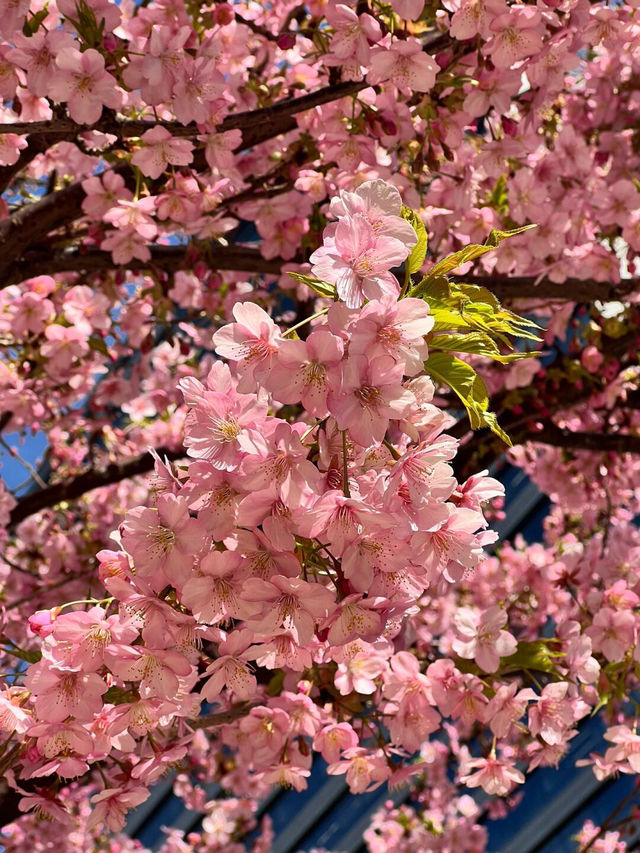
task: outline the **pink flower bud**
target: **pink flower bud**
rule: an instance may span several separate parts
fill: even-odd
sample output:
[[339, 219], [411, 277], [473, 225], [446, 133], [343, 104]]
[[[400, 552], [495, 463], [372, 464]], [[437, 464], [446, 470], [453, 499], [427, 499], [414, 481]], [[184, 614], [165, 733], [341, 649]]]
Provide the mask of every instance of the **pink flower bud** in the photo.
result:
[[50, 610], [41, 610], [37, 611], [28, 618], [29, 629], [35, 634], [40, 636], [45, 637], [52, 633], [54, 620], [61, 612], [61, 608], [54, 608]]
[[214, 17], [215, 23], [221, 26], [225, 26], [231, 23], [235, 19], [235, 14], [231, 6], [225, 3], [217, 6], [214, 13]]
[[288, 50], [293, 48], [296, 42], [296, 37], [295, 33], [290, 32], [286, 32], [281, 34], [277, 37], [276, 42], [277, 46], [282, 50]]
[[518, 123], [511, 119], [503, 115], [502, 120], [502, 126], [504, 131], [506, 135], [512, 138], [515, 137], [518, 131]]
[[107, 33], [103, 38], [103, 46], [106, 51], [111, 52], [115, 51], [118, 45], [118, 40], [116, 36], [112, 33]]
[[591, 373], [595, 373], [599, 370], [600, 366], [604, 360], [604, 357], [598, 348], [592, 345], [584, 349], [580, 357], [580, 361], [585, 370], [587, 370]]

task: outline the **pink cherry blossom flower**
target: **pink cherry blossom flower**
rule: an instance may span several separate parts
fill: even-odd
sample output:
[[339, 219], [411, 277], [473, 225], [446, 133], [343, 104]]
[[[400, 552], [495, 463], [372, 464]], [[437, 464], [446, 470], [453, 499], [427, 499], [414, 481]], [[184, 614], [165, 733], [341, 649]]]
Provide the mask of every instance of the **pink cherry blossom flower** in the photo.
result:
[[151, 216], [156, 208], [156, 197], [148, 196], [140, 199], [131, 201], [119, 199], [117, 205], [106, 212], [103, 216], [103, 220], [111, 224], [118, 229], [125, 230], [133, 229], [143, 240], [153, 240], [157, 234], [157, 226]]
[[411, 224], [402, 217], [402, 198], [398, 189], [393, 184], [380, 179], [362, 182], [354, 191], [340, 190], [338, 195], [331, 200], [329, 207], [330, 214], [337, 218], [349, 217], [360, 213], [369, 223], [376, 234], [395, 238], [405, 244], [408, 248], [412, 248], [417, 241], [417, 236]]
[[27, 334], [40, 334], [55, 315], [54, 304], [48, 299], [44, 299], [36, 293], [29, 292], [24, 294], [16, 305], [16, 310], [11, 323], [11, 328], [14, 335], [21, 336]]
[[351, 438], [365, 448], [382, 441], [392, 418], [400, 418], [407, 414], [414, 400], [413, 395], [401, 386], [403, 367], [387, 356], [376, 357], [371, 362], [363, 355], [350, 356], [343, 364], [340, 392], [330, 392], [328, 399], [329, 409], [336, 419], [339, 429], [348, 430]]
[[428, 304], [419, 299], [404, 299], [398, 302], [388, 295], [379, 300], [371, 301], [363, 307], [352, 331], [349, 349], [350, 355], [366, 355], [369, 360], [381, 355], [388, 355], [404, 366], [404, 375], [412, 376], [424, 370], [424, 361], [428, 358], [428, 348], [423, 338], [433, 329], [434, 319], [429, 314]]
[[218, 330], [213, 337], [216, 352], [221, 356], [237, 362], [237, 369], [242, 378], [238, 386], [239, 391], [244, 392], [253, 390], [256, 382], [262, 381], [268, 374], [274, 363], [281, 339], [279, 329], [266, 312], [257, 305], [248, 302], [236, 304], [233, 309], [233, 315], [236, 321]]
[[144, 146], [136, 151], [130, 161], [139, 168], [147, 176], [157, 180], [166, 169], [168, 164], [183, 166], [188, 165], [192, 161], [193, 144], [188, 140], [173, 138], [168, 130], [159, 125], [146, 131], [141, 138]]
[[102, 696], [107, 690], [107, 685], [98, 675], [66, 670], [52, 669], [45, 660], [30, 666], [25, 679], [25, 686], [34, 694], [36, 713], [40, 719], [48, 722], [59, 723], [71, 715], [80, 721], [90, 721], [102, 706]]
[[298, 340], [286, 340], [279, 346], [277, 362], [268, 377], [268, 384], [276, 398], [283, 403], [292, 403], [301, 402], [307, 411], [320, 418], [327, 413], [327, 395], [330, 385], [330, 370], [337, 367], [343, 357], [344, 347], [342, 340], [324, 328], [311, 333], [306, 341]]
[[106, 330], [112, 325], [108, 312], [110, 305], [108, 297], [104, 294], [95, 292], [86, 285], [78, 285], [69, 289], [64, 298], [63, 313], [68, 322], [89, 336], [94, 329]]
[[28, 142], [26, 137], [11, 133], [2, 134], [0, 141], [0, 165], [11, 165], [16, 164], [20, 156], [20, 151], [27, 147]]
[[40, 759], [27, 778], [49, 775], [55, 773], [64, 778], [74, 778], [86, 772], [89, 768], [86, 758], [91, 752], [93, 748], [93, 738], [81, 724], [73, 721], [66, 722], [45, 722], [30, 727], [29, 736], [35, 738]]
[[634, 646], [636, 634], [636, 618], [629, 610], [615, 611], [609, 607], [602, 607], [595, 615], [591, 626], [587, 628], [585, 633], [591, 638], [594, 648], [601, 651], [607, 660], [613, 662], [622, 660], [628, 650]]
[[368, 81], [373, 84], [390, 81], [402, 92], [428, 92], [433, 88], [439, 68], [435, 60], [428, 54], [424, 52], [422, 46], [418, 40], [410, 38], [405, 40], [396, 40], [387, 47], [380, 47], [373, 52], [367, 77]]
[[184, 47], [192, 32], [189, 26], [176, 26], [176, 22], [172, 21], [171, 26], [159, 24], [153, 25], [142, 56], [131, 55], [123, 71], [124, 82], [132, 89], [140, 89], [142, 97], [147, 104], [156, 106], [171, 99], [173, 87], [178, 78], [180, 68], [184, 58]]
[[331, 618], [328, 638], [330, 645], [343, 645], [359, 638], [370, 642], [376, 640], [382, 632], [383, 622], [379, 609], [384, 600], [378, 598], [365, 598], [360, 594], [352, 594], [340, 601], [338, 609]]
[[324, 11], [327, 21], [334, 31], [330, 44], [330, 49], [333, 55], [340, 59], [347, 59], [353, 57], [361, 64], [366, 64], [369, 56], [370, 49], [369, 45], [379, 40], [382, 34], [379, 24], [372, 16], [366, 13], [359, 15], [345, 4], [328, 5]]
[[336, 285], [338, 295], [351, 308], [358, 308], [366, 298], [372, 299], [379, 298], [386, 293], [396, 295], [400, 292], [396, 277], [388, 270], [403, 263], [409, 252], [408, 247], [397, 239], [378, 234], [364, 216], [360, 213], [339, 220], [331, 237], [325, 237], [324, 245], [311, 254], [312, 274], [317, 278]]
[[178, 652], [165, 649], [158, 649], [136, 646], [130, 648], [110, 664], [110, 668], [116, 676], [126, 681], [132, 681], [138, 683], [139, 694], [144, 698], [152, 698], [171, 699], [175, 697], [180, 687], [179, 677], [185, 677], [191, 674], [192, 667], [186, 657]]
[[44, 334], [47, 341], [41, 346], [41, 353], [47, 360], [45, 368], [49, 373], [55, 376], [68, 373], [74, 360], [86, 354], [89, 349], [85, 334], [82, 330], [75, 327], [67, 327], [57, 324], [53, 324], [46, 327]]
[[415, 534], [411, 541], [414, 548], [422, 546], [424, 550], [421, 557], [425, 569], [433, 573], [441, 571], [446, 579], [452, 582], [458, 582], [467, 570], [478, 563], [482, 556], [482, 540], [474, 531], [484, 524], [483, 516], [474, 510], [463, 508], [453, 508], [449, 503], [440, 508], [447, 511], [444, 522], [439, 512], [432, 530]]
[[280, 763], [266, 771], [262, 776], [263, 781], [272, 784], [276, 784], [286, 788], [291, 788], [299, 792], [305, 790], [308, 786], [306, 780], [311, 774], [310, 770], [292, 765], [287, 763]]
[[501, 657], [508, 657], [517, 651], [517, 641], [509, 632], [500, 629], [507, 623], [507, 614], [497, 604], [481, 613], [471, 608], [458, 608], [454, 616], [454, 621], [458, 635], [453, 639], [452, 648], [463, 658], [474, 659], [480, 668], [487, 672], [494, 672], [498, 669]]
[[390, 776], [391, 771], [386, 762], [382, 750], [371, 752], [361, 747], [355, 747], [346, 750], [343, 754], [343, 759], [329, 765], [326, 772], [330, 775], [339, 775], [346, 774], [346, 780], [351, 793], [362, 793], [376, 789]]
[[425, 4], [424, 0], [392, 0], [391, 5], [395, 13], [403, 19], [414, 21], [418, 19], [423, 12]]
[[568, 682], [556, 682], [545, 686], [536, 703], [529, 708], [529, 727], [532, 735], [539, 736], [547, 743], [552, 746], [561, 743], [566, 736], [567, 731], [573, 724], [575, 718], [571, 703], [566, 697], [569, 686]]
[[125, 790], [118, 788], [108, 788], [92, 797], [90, 801], [96, 805], [88, 819], [86, 825], [88, 829], [93, 827], [106, 825], [113, 832], [117, 832], [123, 828], [127, 811], [143, 803], [150, 795], [150, 791], [143, 787], [135, 787]]
[[634, 773], [640, 772], [640, 737], [635, 730], [631, 730], [627, 725], [617, 725], [608, 728], [604, 735], [604, 739], [616, 745], [607, 749], [604, 760], [608, 762], [614, 762], [620, 764], [627, 762], [629, 766]]
[[66, 667], [78, 668], [85, 672], [96, 672], [105, 662], [105, 655], [117, 656], [120, 645], [127, 645], [137, 638], [138, 630], [134, 625], [116, 615], [107, 617], [103, 607], [92, 607], [88, 610], [62, 614], [53, 623], [51, 635], [55, 643], [51, 649], [51, 656]]
[[125, 186], [124, 178], [115, 172], [107, 170], [102, 175], [89, 177], [81, 183], [87, 197], [82, 201], [82, 210], [93, 219], [101, 220], [105, 213], [112, 208], [117, 206], [119, 200], [129, 201], [133, 199], [133, 195]]
[[507, 737], [513, 724], [522, 717], [527, 707], [528, 700], [537, 698], [531, 689], [518, 690], [518, 686], [515, 681], [510, 684], [501, 684], [498, 688], [486, 707], [485, 712], [485, 719], [495, 736], [501, 738]]
[[179, 387], [190, 409], [185, 422], [185, 444], [189, 456], [198, 459], [204, 459], [216, 469], [233, 471], [237, 468], [246, 454], [259, 452], [260, 444], [257, 433], [265, 419], [267, 408], [266, 402], [258, 400], [254, 395], [238, 394], [234, 388], [228, 366], [218, 362], [209, 375], [206, 389], [194, 376], [180, 380]]
[[194, 59], [183, 55], [182, 62], [174, 71], [176, 79], [173, 89], [173, 111], [178, 121], [185, 125], [192, 121], [203, 124], [209, 120], [211, 116], [213, 102], [222, 94], [224, 87], [224, 79], [214, 61], [202, 56]]
[[486, 54], [490, 56], [496, 68], [503, 69], [509, 68], [516, 62], [525, 58], [539, 53], [543, 45], [543, 41], [540, 32], [541, 17], [540, 10], [534, 7], [524, 6], [511, 6], [508, 12], [495, 18], [491, 25], [491, 30], [496, 34], [488, 43], [484, 49]]
[[475, 773], [468, 773], [460, 777], [461, 782], [471, 788], [480, 787], [488, 794], [492, 795], [505, 796], [509, 793], [515, 784], [522, 784], [525, 780], [524, 775], [515, 767], [514, 762], [504, 758], [500, 759], [491, 758], [478, 758], [467, 760], [466, 769], [478, 768]]
[[309, 644], [314, 636], [315, 624], [334, 608], [334, 597], [330, 590], [318, 583], [310, 583], [297, 578], [287, 578], [277, 574], [267, 581], [252, 577], [245, 582], [241, 594], [243, 600], [261, 607], [257, 614], [246, 619], [247, 626], [255, 632], [267, 636], [272, 632], [282, 628], [291, 632], [295, 641], [301, 645]]
[[51, 83], [59, 72], [56, 63], [56, 56], [64, 50], [74, 48], [74, 41], [70, 34], [58, 29], [54, 29], [47, 32], [40, 29], [28, 38], [22, 33], [14, 35], [14, 43], [17, 48], [10, 53], [10, 60], [27, 71], [27, 87], [32, 94], [41, 97], [46, 97], [50, 92]]
[[334, 763], [339, 761], [341, 751], [357, 747], [359, 742], [357, 734], [349, 723], [333, 723], [322, 728], [315, 736], [313, 742], [313, 748], [322, 754], [323, 759], [328, 763]]
[[120, 529], [123, 545], [133, 557], [137, 573], [152, 580], [154, 588], [159, 589], [167, 583], [183, 583], [190, 573], [194, 554], [201, 550], [204, 540], [204, 531], [201, 523], [189, 516], [189, 511], [185, 500], [170, 494], [159, 496], [156, 508], [136, 507], [128, 512]]
[[10, 735], [14, 732], [19, 735], [24, 734], [32, 722], [32, 713], [26, 708], [21, 707], [20, 701], [20, 697], [16, 695], [12, 695], [11, 690], [6, 690], [0, 693], [0, 731]]
[[151, 252], [149, 247], [146, 242], [135, 229], [131, 228], [109, 232], [101, 242], [100, 247], [105, 250], [111, 252], [113, 260], [115, 264], [124, 265], [128, 264], [135, 258], [139, 260], [144, 264], [151, 259]]
[[230, 551], [211, 551], [202, 558], [199, 566], [200, 576], [190, 578], [183, 586], [180, 598], [182, 603], [191, 610], [198, 621], [212, 624], [232, 618], [242, 618], [252, 611], [240, 597], [240, 591], [243, 582], [242, 561], [239, 555]]
[[206, 136], [205, 155], [208, 164], [211, 169], [216, 169], [222, 174], [229, 175], [229, 173], [233, 174], [235, 168], [234, 163], [235, 158], [234, 154], [235, 150], [239, 147], [242, 141], [242, 132], [237, 129], [219, 133], [211, 133]]
[[354, 691], [364, 695], [371, 695], [376, 691], [377, 687], [376, 681], [386, 668], [385, 658], [380, 654], [376, 654], [370, 645], [357, 640], [357, 642], [344, 645], [341, 650], [348, 650], [352, 646], [366, 650], [339, 655], [340, 661], [334, 677], [334, 682], [341, 695], [347, 695]]
[[239, 728], [244, 737], [240, 744], [240, 749], [249, 761], [262, 762], [273, 760], [282, 750], [289, 727], [290, 721], [289, 715], [283, 710], [279, 708], [268, 708], [263, 705], [252, 709], [239, 723]]
[[91, 124], [97, 122], [102, 113], [103, 105], [112, 109], [120, 107], [122, 99], [121, 91], [118, 87], [116, 81], [105, 69], [104, 59], [100, 53], [92, 48], [82, 52], [70, 47], [65, 47], [56, 55], [56, 63], [59, 70], [51, 79], [48, 93], [54, 100], [66, 102], [71, 118], [80, 123]]
[[247, 663], [231, 655], [222, 655], [207, 668], [206, 673], [209, 677], [202, 689], [201, 694], [203, 698], [210, 702], [216, 700], [225, 686], [230, 691], [241, 701], [248, 701], [256, 694], [257, 682], [255, 677], [251, 672]]

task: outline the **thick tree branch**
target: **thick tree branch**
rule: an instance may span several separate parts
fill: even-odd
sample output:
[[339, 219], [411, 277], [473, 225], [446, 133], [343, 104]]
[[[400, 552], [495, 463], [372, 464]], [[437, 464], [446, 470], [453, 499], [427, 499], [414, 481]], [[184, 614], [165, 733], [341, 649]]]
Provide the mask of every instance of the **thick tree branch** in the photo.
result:
[[170, 272], [192, 268], [196, 261], [205, 261], [211, 270], [227, 270], [278, 275], [283, 262], [279, 259], [265, 259], [256, 248], [235, 245], [226, 247], [211, 243], [201, 248], [190, 245], [167, 246], [161, 245], [150, 246], [151, 258], [145, 262], [135, 259], [120, 265], [114, 262], [109, 252], [94, 249], [86, 250], [70, 249], [52, 254], [44, 250], [27, 251], [22, 260], [12, 266], [0, 287], [18, 283], [28, 278], [46, 274], [50, 275], [63, 272], [101, 272], [122, 268], [139, 271], [154, 269]]
[[[133, 459], [113, 464], [102, 470], [92, 469], [78, 476], [66, 479], [38, 491], [33, 492], [19, 499], [10, 516], [9, 528], [12, 528], [31, 515], [44, 509], [52, 507], [63, 501], [74, 501], [91, 490], [113, 484], [129, 478], [150, 472], [154, 466], [154, 458], [148, 453]], [[185, 458], [185, 450], [174, 450], [158, 447], [157, 452], [162, 457], [166, 456], [170, 461]]]
[[[89, 131], [97, 131], [114, 135], [120, 138], [140, 137], [145, 131], [157, 126], [165, 128], [175, 137], [189, 137], [208, 134], [204, 127], [193, 122], [186, 125], [176, 121], [160, 121], [153, 119], [131, 119], [115, 114], [104, 114], [98, 121], [90, 125], [81, 124], [67, 117], [41, 121], [0, 124], [0, 133], [33, 134], [46, 134], [51, 137], [59, 136], [67, 138]], [[300, 97], [284, 99], [266, 107], [234, 113], [226, 117], [220, 125], [215, 128], [215, 132], [219, 133], [234, 129], [252, 130], [258, 125], [262, 127], [280, 128], [284, 119], [324, 104], [356, 93], [369, 85], [364, 81], [348, 81], [332, 86], [323, 87]], [[287, 130], [296, 125], [287, 124]], [[278, 133], [285, 132], [278, 128]]]
[[500, 275], [478, 276], [469, 275], [460, 278], [466, 283], [487, 287], [499, 300], [538, 299], [588, 303], [596, 300], [605, 301], [620, 300], [635, 292], [640, 292], [640, 278], [625, 279], [618, 283], [605, 282], [589, 279], [570, 278], [561, 283], [554, 282], [547, 278], [539, 279], [533, 276], [504, 276]]
[[595, 452], [631, 453], [635, 454], [640, 453], [640, 435], [634, 435], [626, 433], [611, 433], [581, 432], [559, 427], [551, 421], [543, 421], [543, 429], [528, 433], [527, 441], [538, 443], [574, 450], [583, 450]]

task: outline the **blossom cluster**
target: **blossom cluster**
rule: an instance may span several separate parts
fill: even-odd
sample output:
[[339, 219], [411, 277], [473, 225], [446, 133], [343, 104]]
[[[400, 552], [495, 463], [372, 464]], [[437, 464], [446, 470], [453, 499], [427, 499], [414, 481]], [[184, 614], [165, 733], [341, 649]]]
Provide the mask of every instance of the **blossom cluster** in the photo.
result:
[[[435, 333], [445, 331], [423, 299], [408, 297], [406, 270], [421, 239], [401, 210], [412, 207], [428, 232], [429, 252], [422, 267], [491, 233], [537, 222], [537, 228], [480, 257], [473, 282], [495, 288], [545, 325], [543, 353], [505, 366], [467, 355], [511, 425], [529, 424], [525, 438], [547, 440], [550, 427], [622, 438], [638, 433], [637, 297], [622, 279], [640, 254], [637, 4], [555, 0], [534, 5], [496, 0], [345, 2], [220, 3], [0, 0], [0, 268], [0, 421], [7, 432], [48, 435], [46, 467], [55, 485], [92, 470], [116, 475], [88, 479], [100, 488], [29, 514], [21, 492], [0, 489], [3, 690], [0, 695], [3, 771], [13, 764], [25, 814], [10, 830], [16, 851], [50, 843], [37, 813], [68, 827], [70, 851], [131, 844], [99, 833], [101, 824], [115, 831], [165, 769], [180, 765], [175, 791], [210, 820], [202, 838], [169, 836], [166, 851], [216, 850], [214, 836], [236, 853], [236, 834], [253, 828], [255, 803], [272, 782], [304, 788], [316, 753], [357, 792], [388, 782], [411, 782], [420, 817], [400, 808], [379, 814], [367, 838], [371, 851], [399, 844], [483, 848], [482, 809], [497, 817], [513, 803], [526, 771], [559, 762], [588, 711], [605, 708], [607, 741], [589, 760], [599, 778], [639, 772], [632, 693], [637, 690], [640, 581], [637, 575], [640, 468], [632, 454], [526, 443], [509, 455], [554, 502], [543, 545], [505, 545], [490, 558], [481, 549], [494, 541], [481, 507], [488, 498], [499, 505], [500, 486], [484, 473], [486, 440], [461, 444], [445, 432], [460, 404], [422, 373]], [[150, 445], [177, 459], [185, 441], [188, 463], [156, 460], [153, 477], [118, 480]], [[235, 794], [227, 808], [202, 800], [201, 780], [213, 778]], [[623, 850], [619, 835], [585, 825], [579, 843]], [[503, 799], [480, 806], [468, 796], [478, 788]], [[207, 725], [203, 700], [221, 715]], [[255, 851], [270, 844], [266, 823]]]

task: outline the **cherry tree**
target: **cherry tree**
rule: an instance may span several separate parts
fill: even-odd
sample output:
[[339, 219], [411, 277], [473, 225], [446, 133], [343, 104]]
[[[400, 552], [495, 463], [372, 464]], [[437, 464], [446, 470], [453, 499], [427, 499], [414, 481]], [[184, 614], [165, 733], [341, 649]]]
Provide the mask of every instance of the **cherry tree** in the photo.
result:
[[[496, 0], [235, 3], [155, 0], [0, 0], [0, 275], [0, 444], [25, 469], [25, 484], [2, 484], [0, 763], [5, 781], [3, 847], [18, 852], [64, 844], [69, 851], [135, 849], [122, 831], [127, 815], [171, 769], [177, 795], [205, 816], [199, 833], [168, 832], [162, 851], [238, 853], [248, 832], [254, 853], [269, 850], [273, 835], [268, 817], [257, 821], [258, 802], [275, 784], [304, 791], [316, 754], [357, 794], [385, 785], [409, 787], [409, 804], [376, 813], [366, 838], [370, 850], [483, 850], [487, 841], [480, 817], [507, 814], [530, 770], [559, 763], [586, 716], [599, 712], [607, 724], [602, 750], [588, 759], [597, 778], [640, 772], [640, 737], [636, 732], [640, 614], [639, 368], [640, 312], [635, 266], [640, 250], [640, 24], [637, 3], [544, 0], [529, 5]], [[504, 489], [490, 472], [505, 452], [552, 501], [542, 543], [496, 543]], [[576, 850], [624, 850], [625, 813], [601, 824], [584, 824]], [[28, 451], [34, 436], [46, 437], [46, 458], [37, 462]], [[227, 795], [208, 801], [206, 781], [216, 781]]]

